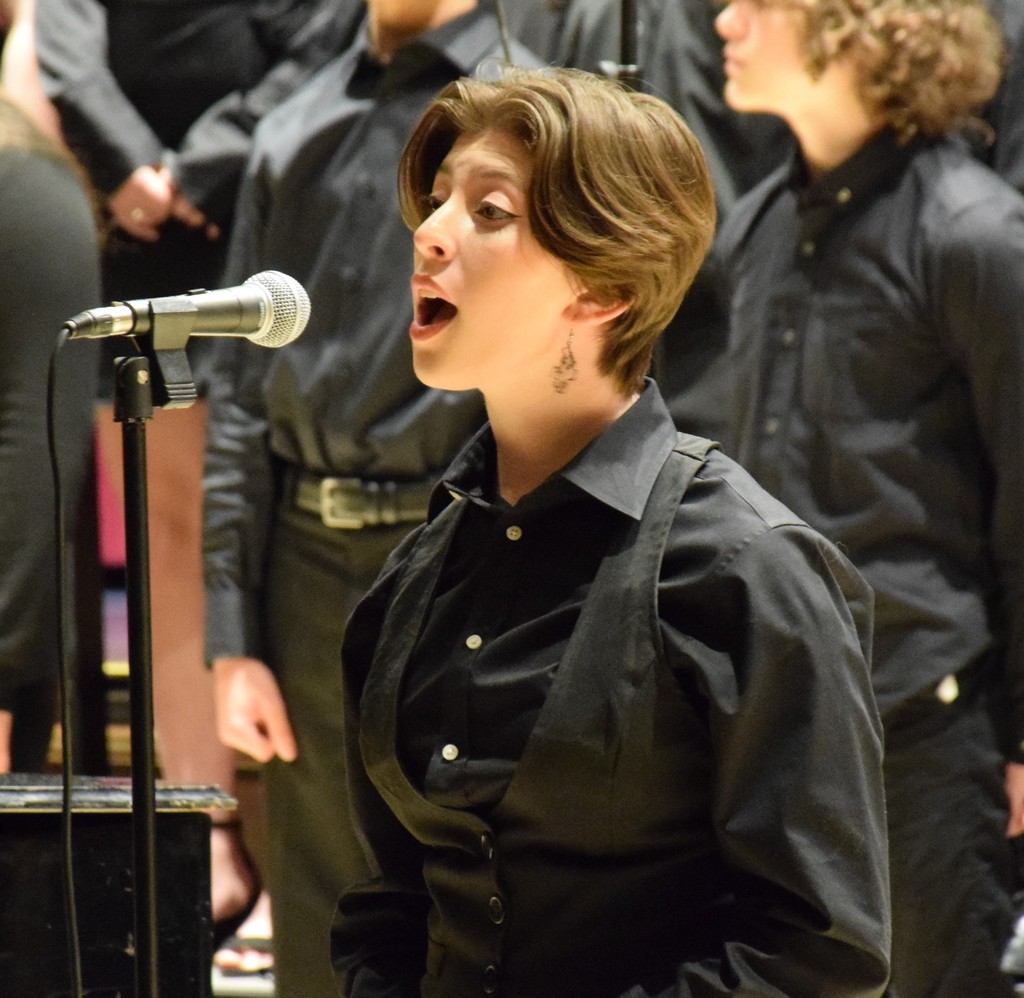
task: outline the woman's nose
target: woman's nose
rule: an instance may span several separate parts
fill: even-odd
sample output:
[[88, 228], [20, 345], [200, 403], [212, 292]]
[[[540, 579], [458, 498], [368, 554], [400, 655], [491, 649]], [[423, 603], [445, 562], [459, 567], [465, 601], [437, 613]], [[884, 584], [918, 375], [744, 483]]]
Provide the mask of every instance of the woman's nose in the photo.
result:
[[454, 246], [454, 241], [451, 231], [451, 225], [446, 203], [434, 210], [418, 227], [414, 233], [414, 245], [417, 252], [425, 258], [444, 259], [451, 257]]
[[721, 38], [728, 40], [735, 37], [741, 28], [741, 17], [735, 2], [731, 2], [725, 5], [715, 20], [715, 27]]

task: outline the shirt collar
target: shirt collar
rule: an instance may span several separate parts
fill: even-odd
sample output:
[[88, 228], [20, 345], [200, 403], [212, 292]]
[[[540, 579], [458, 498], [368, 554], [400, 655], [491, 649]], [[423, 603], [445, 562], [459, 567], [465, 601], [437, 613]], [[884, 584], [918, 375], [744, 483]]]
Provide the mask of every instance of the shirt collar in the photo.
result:
[[[636, 403], [588, 445], [554, 477], [570, 483], [600, 502], [637, 520], [641, 518], [654, 483], [668, 454], [676, 444], [677, 432], [657, 385], [649, 379]], [[433, 519], [451, 501], [473, 497], [485, 497], [493, 486], [496, 473], [496, 456], [493, 436], [488, 423], [477, 433], [451, 465], [432, 495], [429, 518]]]
[[840, 165], [815, 180], [808, 182], [805, 167], [798, 149], [793, 156], [790, 164], [788, 184], [796, 192], [797, 208], [801, 223], [800, 239], [802, 244], [814, 244], [823, 230], [835, 219], [856, 206], [900, 173], [903, 167], [912, 157], [921, 139], [901, 144], [894, 130], [884, 129]]
[[370, 64], [383, 70], [384, 77], [391, 87], [402, 85], [401, 81], [409, 76], [418, 74], [425, 66], [435, 63], [440, 56], [456, 67], [463, 76], [473, 75], [486, 56], [495, 50], [499, 37], [497, 21], [486, 0], [480, 0], [474, 9], [418, 36], [396, 50], [386, 67], [380, 67], [370, 48], [368, 21], [364, 21], [359, 34], [359, 44], [362, 50], [359, 63], [363, 66]]

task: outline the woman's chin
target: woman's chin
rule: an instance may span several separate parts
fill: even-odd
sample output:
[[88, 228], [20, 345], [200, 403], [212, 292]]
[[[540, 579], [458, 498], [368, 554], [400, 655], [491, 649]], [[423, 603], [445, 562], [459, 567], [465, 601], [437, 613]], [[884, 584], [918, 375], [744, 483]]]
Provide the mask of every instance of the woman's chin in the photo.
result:
[[414, 349], [413, 354], [413, 366], [416, 377], [422, 384], [429, 388], [448, 391], [459, 391], [473, 389], [476, 385], [473, 380], [465, 376], [459, 377], [457, 373], [449, 369], [443, 364], [438, 362], [438, 358], [430, 356], [424, 356]]

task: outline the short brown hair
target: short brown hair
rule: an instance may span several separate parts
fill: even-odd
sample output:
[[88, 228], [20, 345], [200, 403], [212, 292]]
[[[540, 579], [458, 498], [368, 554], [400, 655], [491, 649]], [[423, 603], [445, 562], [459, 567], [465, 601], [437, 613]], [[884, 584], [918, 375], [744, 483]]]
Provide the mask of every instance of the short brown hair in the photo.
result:
[[781, 0], [781, 5], [799, 11], [806, 21], [805, 49], [809, 70], [818, 76], [829, 62], [842, 55], [852, 58], [861, 85], [860, 96], [868, 111], [885, 121], [905, 142], [917, 134], [936, 136], [946, 134], [972, 120], [972, 115], [994, 95], [1001, 77], [1004, 53], [1002, 33], [982, 0]]
[[664, 102], [592, 74], [570, 69], [513, 70], [496, 82], [464, 79], [451, 83], [434, 99], [406, 146], [399, 167], [399, 193], [403, 219], [413, 230], [430, 214], [427, 202], [439, 166], [458, 138], [495, 130], [521, 141], [531, 157], [533, 169], [528, 196], [528, 218], [533, 235], [545, 250], [562, 260], [587, 291], [604, 305], [623, 300], [630, 305], [611, 325], [600, 355], [601, 373], [613, 377], [624, 391], [635, 391], [649, 367], [655, 341], [674, 314], [710, 247], [715, 225], [715, 204], [709, 172], [699, 143], [681, 118]]

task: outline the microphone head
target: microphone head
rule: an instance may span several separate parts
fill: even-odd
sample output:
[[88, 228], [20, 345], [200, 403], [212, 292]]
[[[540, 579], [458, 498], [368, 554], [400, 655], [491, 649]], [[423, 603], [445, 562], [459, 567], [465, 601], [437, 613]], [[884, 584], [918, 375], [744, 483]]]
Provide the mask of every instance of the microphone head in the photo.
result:
[[278, 271], [264, 271], [249, 278], [243, 283], [259, 285], [269, 293], [269, 308], [268, 319], [258, 332], [248, 337], [252, 343], [268, 347], [280, 347], [296, 339], [303, 331], [309, 319], [311, 306], [308, 296], [303, 286], [293, 278]]

